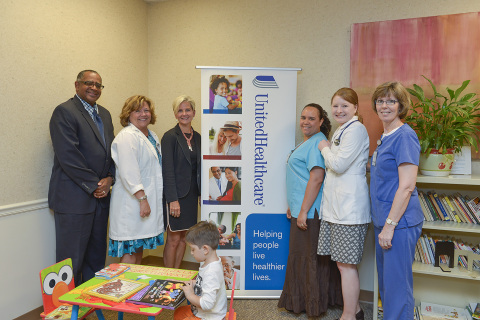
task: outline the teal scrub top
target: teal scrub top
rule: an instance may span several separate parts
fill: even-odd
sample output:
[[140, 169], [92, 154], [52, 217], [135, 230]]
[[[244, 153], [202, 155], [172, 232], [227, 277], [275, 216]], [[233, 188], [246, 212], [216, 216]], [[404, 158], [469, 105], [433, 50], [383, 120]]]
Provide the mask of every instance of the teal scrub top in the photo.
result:
[[[307, 184], [310, 177], [310, 171], [315, 167], [319, 167], [325, 169], [325, 164], [324, 159], [317, 147], [319, 142], [327, 139], [323, 133], [319, 132], [311, 137], [296, 148], [290, 155], [287, 162], [286, 184], [287, 188], [287, 200], [292, 216], [297, 218], [303, 201]], [[314, 218], [315, 208], [320, 215], [320, 208], [323, 189], [323, 183], [317, 197], [308, 212], [307, 218], [310, 219]]]

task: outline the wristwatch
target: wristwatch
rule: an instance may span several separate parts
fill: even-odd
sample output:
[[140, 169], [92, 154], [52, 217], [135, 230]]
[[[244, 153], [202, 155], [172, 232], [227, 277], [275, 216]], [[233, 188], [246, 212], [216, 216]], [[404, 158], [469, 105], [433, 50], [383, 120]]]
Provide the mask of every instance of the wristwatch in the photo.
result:
[[389, 218], [386, 219], [386, 224], [393, 225], [393, 226], [397, 226], [398, 224], [398, 222], [395, 222]]
[[147, 195], [145, 194], [143, 197], [136, 199], [140, 202], [147, 199]]

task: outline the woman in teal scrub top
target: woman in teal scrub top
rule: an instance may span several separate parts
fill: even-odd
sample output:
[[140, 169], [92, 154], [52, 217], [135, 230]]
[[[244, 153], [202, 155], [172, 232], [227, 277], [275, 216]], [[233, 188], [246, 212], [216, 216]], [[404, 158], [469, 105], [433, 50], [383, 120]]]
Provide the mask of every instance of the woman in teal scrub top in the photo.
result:
[[326, 140], [331, 129], [331, 125], [326, 113], [320, 105], [312, 103], [303, 108], [300, 120], [300, 128], [303, 134], [303, 140], [291, 153], [287, 162], [287, 200], [288, 204], [287, 217], [291, 219], [289, 246], [289, 254], [287, 263], [286, 276], [282, 293], [278, 304], [278, 308], [284, 308], [295, 313], [306, 312], [307, 316], [319, 316], [327, 310], [329, 301], [337, 301], [332, 293], [329, 297], [329, 292], [339, 292], [333, 288], [328, 286], [334, 279], [340, 289], [338, 268], [336, 272], [337, 276], [331, 277], [331, 263], [330, 256], [318, 256], [316, 252], [320, 223], [319, 216], [322, 194], [322, 188], [325, 171], [324, 159], [316, 147], [321, 140]]
[[384, 130], [371, 159], [371, 169], [370, 190], [372, 219], [374, 224], [377, 268], [378, 272], [378, 282], [384, 313], [384, 319], [413, 319], [414, 306], [412, 265], [414, 259], [415, 247], [422, 230], [423, 217], [416, 187], [416, 181], [420, 152], [420, 147], [417, 135], [411, 127], [401, 121], [406, 116], [411, 102], [407, 91], [399, 82], [388, 82], [377, 87], [372, 97], [372, 106], [382, 122]]

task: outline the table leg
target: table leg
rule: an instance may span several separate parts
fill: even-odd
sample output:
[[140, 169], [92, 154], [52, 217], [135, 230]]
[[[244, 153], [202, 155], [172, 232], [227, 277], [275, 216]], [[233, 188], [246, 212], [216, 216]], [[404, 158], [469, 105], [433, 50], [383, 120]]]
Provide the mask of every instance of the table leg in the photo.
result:
[[122, 312], [118, 312], [118, 320], [123, 320], [123, 317], [124, 313]]
[[77, 320], [78, 318], [79, 305], [73, 305], [72, 307], [71, 320]]
[[105, 318], [103, 314], [101, 309], [97, 309], [96, 311], [95, 309], [95, 312], [99, 320], [105, 320]]

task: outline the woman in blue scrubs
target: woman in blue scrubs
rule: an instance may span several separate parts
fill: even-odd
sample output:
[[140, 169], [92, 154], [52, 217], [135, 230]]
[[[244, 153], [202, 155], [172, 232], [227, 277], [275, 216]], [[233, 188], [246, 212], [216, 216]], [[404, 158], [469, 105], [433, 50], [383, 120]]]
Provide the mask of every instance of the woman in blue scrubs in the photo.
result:
[[409, 320], [413, 319], [414, 306], [412, 265], [414, 260], [415, 247], [422, 230], [423, 217], [416, 187], [416, 181], [420, 152], [420, 147], [417, 135], [411, 127], [401, 121], [406, 116], [411, 103], [408, 92], [403, 85], [397, 82], [387, 82], [377, 87], [372, 97], [372, 106], [382, 122], [384, 131], [381, 137], [377, 142], [377, 147], [371, 159], [371, 171], [370, 190], [372, 219], [374, 224], [376, 257], [378, 274], [378, 284], [384, 311], [384, 319], [402, 319]]
[[331, 261], [329, 256], [317, 256], [317, 246], [320, 224], [319, 217], [325, 168], [324, 159], [316, 147], [321, 140], [326, 140], [331, 129], [331, 125], [326, 113], [320, 105], [311, 103], [302, 110], [300, 121], [300, 128], [303, 134], [303, 140], [292, 152], [287, 161], [287, 199], [288, 205], [287, 216], [291, 221], [289, 244], [289, 252], [285, 280], [283, 290], [277, 306], [296, 313], [305, 312], [310, 317], [318, 317], [327, 310], [329, 302], [333, 304], [342, 301], [340, 292], [339, 273], [338, 269]]

